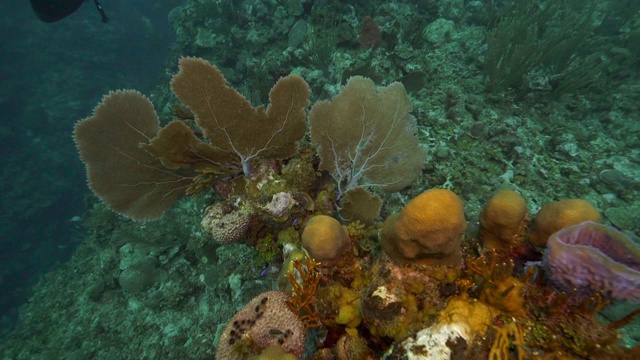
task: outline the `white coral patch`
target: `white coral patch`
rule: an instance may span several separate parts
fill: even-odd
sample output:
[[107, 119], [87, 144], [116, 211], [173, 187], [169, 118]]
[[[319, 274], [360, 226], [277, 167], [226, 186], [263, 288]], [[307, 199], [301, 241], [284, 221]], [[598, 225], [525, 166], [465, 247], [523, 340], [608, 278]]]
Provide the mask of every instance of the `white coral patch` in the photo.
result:
[[375, 296], [380, 298], [385, 307], [392, 303], [398, 302], [399, 300], [394, 294], [390, 293], [386, 287], [384, 286], [379, 286], [372, 294], [371, 296]]
[[436, 324], [428, 328], [422, 330], [416, 334], [413, 341], [406, 342], [404, 346], [408, 360], [450, 360], [452, 352], [447, 345], [448, 340], [453, 340], [459, 337], [463, 338], [468, 342], [470, 338], [470, 329], [466, 324], [460, 323], [452, 323], [448, 324]]

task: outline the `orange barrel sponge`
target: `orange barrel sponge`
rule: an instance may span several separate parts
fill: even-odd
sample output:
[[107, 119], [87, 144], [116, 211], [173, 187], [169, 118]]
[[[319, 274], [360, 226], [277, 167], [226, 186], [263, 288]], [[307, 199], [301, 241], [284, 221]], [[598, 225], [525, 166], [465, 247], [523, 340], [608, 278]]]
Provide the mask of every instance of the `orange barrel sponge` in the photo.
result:
[[601, 218], [599, 212], [595, 209], [591, 203], [583, 199], [567, 199], [550, 203], [543, 206], [537, 214], [532, 226], [531, 232], [529, 236], [529, 241], [534, 245], [538, 247], [545, 247], [550, 235], [566, 227], [588, 221], [599, 222]]
[[350, 239], [347, 230], [335, 219], [326, 215], [315, 215], [306, 222], [302, 235], [302, 246], [314, 260], [320, 262], [324, 267], [335, 266], [341, 257], [350, 246]]
[[526, 203], [524, 199], [518, 192], [511, 190], [501, 190], [492, 197], [482, 211], [480, 215], [480, 231], [479, 236], [484, 248], [488, 250], [498, 250], [503, 249], [508, 250], [513, 246], [519, 244], [524, 237], [528, 221], [528, 211]]
[[467, 224], [464, 217], [463, 204], [460, 198], [454, 193], [445, 189], [430, 189], [410, 201], [399, 215], [392, 215], [386, 220], [382, 231], [381, 242], [383, 249], [392, 260], [399, 264], [414, 264], [430, 266], [445, 265], [459, 265], [461, 261], [461, 251], [460, 247], [463, 233]]

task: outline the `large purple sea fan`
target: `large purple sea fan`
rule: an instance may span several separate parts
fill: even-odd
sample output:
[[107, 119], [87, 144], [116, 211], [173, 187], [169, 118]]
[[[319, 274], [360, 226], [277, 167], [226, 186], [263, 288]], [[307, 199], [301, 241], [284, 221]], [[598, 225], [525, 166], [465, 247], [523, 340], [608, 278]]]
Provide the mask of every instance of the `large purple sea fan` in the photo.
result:
[[611, 227], [589, 221], [582, 223], [564, 228], [550, 236], [544, 256], [544, 263], [549, 277], [553, 284], [560, 289], [570, 291], [574, 289], [581, 293], [591, 294], [599, 291], [612, 299], [634, 301], [640, 301], [640, 246], [627, 236]]

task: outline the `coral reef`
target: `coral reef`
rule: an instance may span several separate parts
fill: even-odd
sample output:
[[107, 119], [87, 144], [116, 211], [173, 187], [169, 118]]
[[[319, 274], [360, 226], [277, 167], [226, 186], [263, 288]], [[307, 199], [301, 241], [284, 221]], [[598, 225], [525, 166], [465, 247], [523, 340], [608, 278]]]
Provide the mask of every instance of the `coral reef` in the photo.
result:
[[402, 355], [395, 352], [390, 355], [396, 358], [401, 358], [427, 360], [443, 360], [454, 359], [463, 357], [467, 346], [468, 330], [463, 324], [453, 323], [449, 323], [443, 324], [439, 323], [422, 330], [400, 343], [399, 347], [403, 350]]
[[282, 218], [287, 216], [292, 208], [296, 203], [295, 199], [290, 193], [284, 192], [280, 192], [272, 196], [271, 200], [263, 209], [270, 214], [273, 218]]
[[525, 314], [525, 300], [522, 295], [522, 291], [525, 285], [522, 281], [511, 275], [513, 274], [514, 264], [509, 260], [502, 262], [499, 256], [494, 253], [490, 253], [475, 259], [468, 259], [467, 264], [468, 270], [481, 279], [476, 280], [478, 298], [486, 304], [490, 305], [506, 314], [514, 316], [521, 316]]
[[[64, 358], [191, 358], [422, 359], [495, 359], [637, 359], [637, 304], [624, 302], [621, 311], [603, 311], [611, 299], [635, 299], [636, 249], [612, 231], [567, 227], [590, 219], [638, 233], [632, 210], [638, 207], [638, 138], [630, 127], [640, 108], [632, 101], [633, 87], [620, 88], [606, 101], [601, 95], [610, 85], [598, 79], [576, 95], [566, 90], [577, 84], [576, 72], [594, 68], [573, 57], [565, 71], [537, 63], [508, 81], [495, 73], [498, 27], [512, 23], [513, 9], [494, 9], [481, 1], [445, 1], [345, 2], [186, 1], [169, 16], [179, 39], [166, 64], [180, 67], [178, 74], [154, 91], [151, 101], [135, 91], [112, 92], [76, 129], [76, 140], [93, 189], [112, 209], [138, 220], [161, 219], [143, 224], [108, 213], [107, 206], [97, 206], [86, 216], [87, 242], [78, 249], [76, 257], [54, 276], [45, 277], [22, 312], [22, 326], [11, 334], [0, 356], [7, 359]], [[615, 48], [598, 52], [603, 78], [612, 81], [636, 76], [634, 49], [623, 49], [633, 39], [619, 38]], [[563, 9], [538, 31], [557, 32], [569, 8], [543, 5], [532, 10]], [[594, 7], [575, 3], [571, 13], [590, 19]], [[601, 36], [606, 30], [584, 22], [581, 35]], [[604, 24], [619, 17], [599, 5]], [[638, 25], [629, 21], [619, 33], [636, 34]], [[526, 212], [544, 205], [531, 226]], [[369, 25], [361, 40], [357, 36], [363, 21]], [[193, 53], [212, 61], [183, 57]], [[604, 36], [588, 43], [605, 44]], [[308, 118], [304, 111], [313, 102]]]
[[463, 338], [470, 343], [476, 335], [481, 335], [486, 333], [493, 320], [500, 312], [483, 302], [470, 298], [465, 294], [463, 294], [450, 299], [445, 307], [438, 316], [437, 322], [441, 324], [457, 324], [464, 329], [463, 334]]

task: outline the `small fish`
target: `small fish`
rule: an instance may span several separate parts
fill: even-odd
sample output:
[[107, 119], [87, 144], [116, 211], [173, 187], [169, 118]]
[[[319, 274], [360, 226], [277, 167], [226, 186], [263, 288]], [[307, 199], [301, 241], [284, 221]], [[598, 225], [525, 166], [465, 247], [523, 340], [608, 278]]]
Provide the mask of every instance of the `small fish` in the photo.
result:
[[260, 274], [260, 277], [263, 277], [267, 275], [269, 271], [269, 267], [267, 263], [264, 267]]
[[298, 222], [298, 218], [295, 218], [292, 223], [292, 226], [295, 226]]

